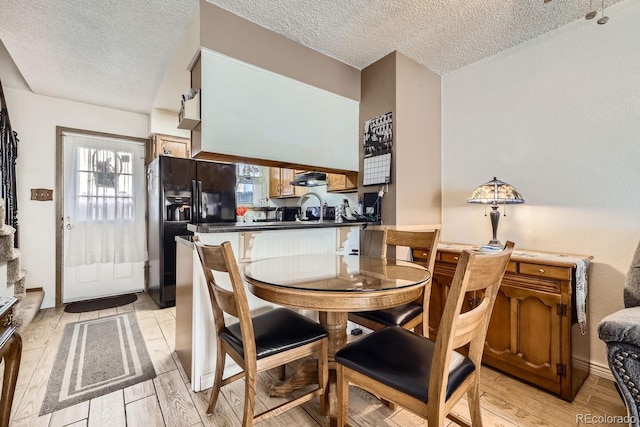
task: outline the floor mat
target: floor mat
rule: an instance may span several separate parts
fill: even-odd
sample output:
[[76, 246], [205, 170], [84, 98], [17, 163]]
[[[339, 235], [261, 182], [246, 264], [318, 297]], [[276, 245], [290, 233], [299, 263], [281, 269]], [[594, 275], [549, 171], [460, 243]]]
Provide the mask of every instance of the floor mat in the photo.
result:
[[137, 300], [137, 296], [134, 294], [125, 294], [121, 295], [90, 300], [89, 300], [70, 303], [65, 306], [64, 311], [68, 313], [77, 313], [108, 309], [129, 304]]
[[[66, 324], [48, 383], [40, 414], [42, 415], [122, 389], [156, 377], [156, 373], [147, 349], [134, 312]], [[85, 408], [89, 407], [88, 401]]]

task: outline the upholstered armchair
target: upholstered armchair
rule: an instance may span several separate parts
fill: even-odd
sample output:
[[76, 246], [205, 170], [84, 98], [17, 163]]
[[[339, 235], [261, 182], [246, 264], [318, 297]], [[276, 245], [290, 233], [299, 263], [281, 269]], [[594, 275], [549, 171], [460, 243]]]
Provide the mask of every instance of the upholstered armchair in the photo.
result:
[[606, 342], [607, 348], [607, 359], [621, 395], [626, 405], [631, 424], [636, 427], [640, 426], [639, 412], [640, 402], [640, 243], [637, 248], [627, 276], [624, 291], [624, 301], [625, 309], [620, 310], [604, 318], [598, 326], [599, 338]]

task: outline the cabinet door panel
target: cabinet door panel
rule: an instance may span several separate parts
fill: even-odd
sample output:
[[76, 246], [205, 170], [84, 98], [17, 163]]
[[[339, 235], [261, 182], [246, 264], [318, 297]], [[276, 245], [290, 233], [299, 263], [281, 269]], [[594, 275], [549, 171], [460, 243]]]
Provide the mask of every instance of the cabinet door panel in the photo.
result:
[[281, 193], [280, 180], [280, 168], [270, 167], [269, 170], [269, 194], [270, 198], [275, 198], [279, 197]]
[[496, 302], [490, 323], [485, 345], [485, 354], [490, 365], [509, 371], [508, 366], [501, 363], [506, 361], [506, 364], [524, 369], [548, 380], [558, 382], [557, 366], [560, 362], [560, 348], [561, 326], [560, 317], [557, 313], [557, 307], [561, 300], [560, 295], [534, 291], [503, 285], [500, 290], [500, 295]]
[[280, 182], [282, 190], [281, 191], [281, 196], [293, 196], [295, 193], [295, 187], [291, 183], [295, 178], [295, 171], [292, 169], [280, 169]]
[[342, 174], [333, 174], [329, 173], [327, 176], [327, 191], [335, 191], [344, 190], [346, 181], [346, 176]]
[[487, 346], [497, 353], [509, 352], [511, 349], [511, 336], [512, 330], [511, 309], [511, 302], [510, 298], [506, 296], [501, 289], [497, 295], [486, 337]]

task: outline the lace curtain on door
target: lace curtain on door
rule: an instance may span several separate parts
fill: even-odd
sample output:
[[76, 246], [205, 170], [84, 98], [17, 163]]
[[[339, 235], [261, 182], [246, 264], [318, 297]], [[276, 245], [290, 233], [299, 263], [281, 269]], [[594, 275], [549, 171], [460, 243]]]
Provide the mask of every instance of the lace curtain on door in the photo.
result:
[[68, 240], [64, 264], [69, 267], [99, 263], [130, 263], [147, 261], [146, 243], [144, 161], [145, 149], [144, 144], [109, 138], [65, 133], [63, 137], [64, 144], [65, 190], [65, 232], [68, 236]]

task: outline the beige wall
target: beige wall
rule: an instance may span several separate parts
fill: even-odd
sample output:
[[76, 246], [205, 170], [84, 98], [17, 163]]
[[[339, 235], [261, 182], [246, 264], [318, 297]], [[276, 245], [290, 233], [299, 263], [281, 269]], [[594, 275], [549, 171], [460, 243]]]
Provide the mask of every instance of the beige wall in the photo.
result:
[[359, 70], [304, 46], [287, 38], [222, 9], [204, 0], [200, 0], [200, 42], [201, 46], [254, 65], [294, 79], [341, 95], [356, 100], [360, 100], [360, 74]]
[[179, 129], [177, 128], [178, 120], [178, 113], [173, 111], [153, 109], [149, 117], [149, 135], [156, 134], [162, 134], [188, 138], [190, 138], [191, 134], [190, 130]]
[[[396, 86], [396, 69], [395, 65], [396, 53], [393, 52], [362, 70], [361, 77], [360, 127], [359, 134], [359, 141], [363, 141], [363, 122], [392, 111], [395, 126], [396, 115], [395, 110]], [[395, 195], [395, 184], [391, 184], [382, 203], [382, 217], [387, 224], [396, 224]], [[359, 185], [362, 192], [378, 192], [380, 186], [372, 186], [362, 187], [362, 176], [359, 176]], [[363, 153], [361, 149], [359, 153], [360, 160], [359, 171], [363, 170]], [[392, 183], [395, 183], [395, 174], [396, 167], [392, 163]], [[396, 158], [392, 152], [392, 162]]]
[[[391, 111], [393, 115], [393, 136], [391, 184], [384, 188], [386, 192], [382, 202], [382, 217], [385, 224], [408, 225], [441, 223], [441, 85], [439, 76], [399, 52], [393, 52], [362, 70], [361, 84], [362, 90], [360, 109], [360, 141], [363, 140], [363, 122]], [[378, 192], [382, 186], [366, 186], [362, 192]], [[360, 149], [360, 171], [363, 171], [363, 153]]]
[[[44, 96], [36, 95], [30, 92], [5, 88], [5, 95], [12, 126], [18, 133], [19, 142], [18, 146], [17, 175], [18, 217], [20, 232], [21, 268], [27, 271], [26, 288], [42, 287], [45, 292], [43, 308], [55, 306], [56, 253], [55, 231], [60, 225], [55, 210], [55, 201], [30, 201], [30, 188], [44, 188], [55, 189], [56, 177], [56, 126], [61, 126], [142, 138], [148, 137], [149, 125], [147, 115], [127, 112]], [[54, 193], [54, 199], [61, 197]]]
[[484, 245], [491, 237], [490, 223], [481, 206], [465, 204], [466, 198], [475, 187], [495, 176], [514, 185], [523, 194], [526, 204], [507, 207], [507, 216], [500, 219], [498, 239], [516, 241], [516, 248], [567, 252], [594, 256], [589, 275], [588, 327], [591, 340], [591, 359], [606, 373], [604, 344], [597, 337], [597, 325], [604, 316], [622, 308], [624, 279], [640, 235], [639, 161], [640, 157], [640, 101], [638, 41], [640, 37], [640, 2], [622, 2], [606, 10], [611, 19], [605, 26], [581, 20], [492, 57], [445, 76], [443, 84], [443, 240]]
[[396, 225], [433, 224], [441, 223], [441, 77], [401, 53], [396, 53], [396, 113], [394, 117], [394, 140], [398, 140], [394, 150], [395, 160]]

